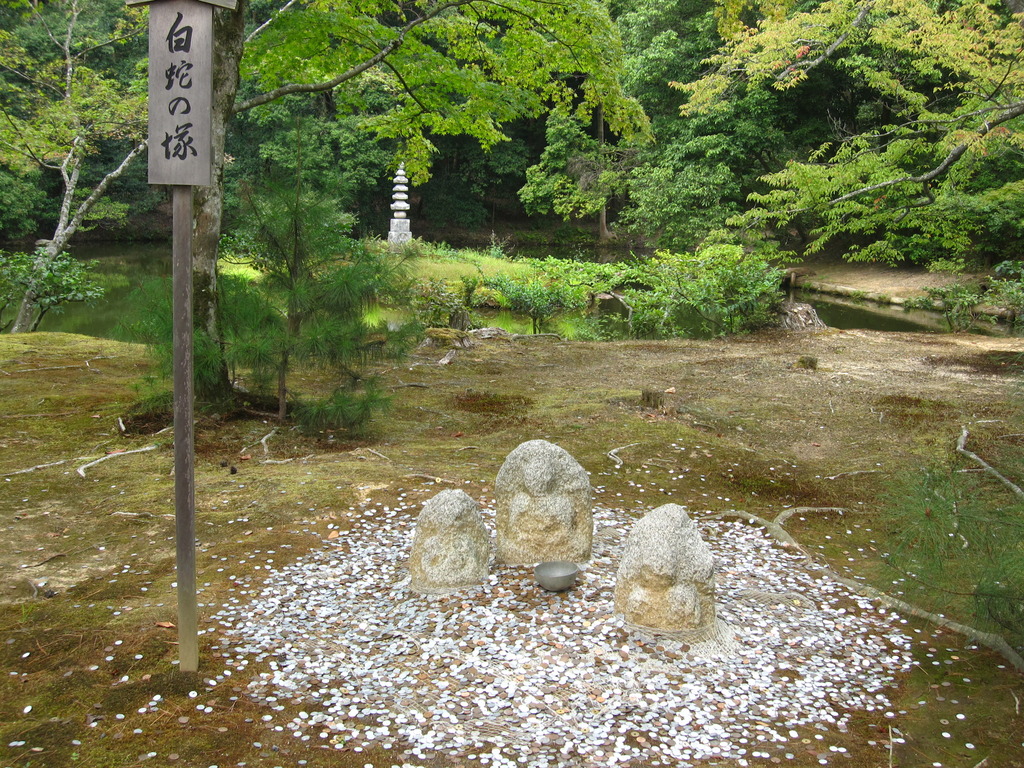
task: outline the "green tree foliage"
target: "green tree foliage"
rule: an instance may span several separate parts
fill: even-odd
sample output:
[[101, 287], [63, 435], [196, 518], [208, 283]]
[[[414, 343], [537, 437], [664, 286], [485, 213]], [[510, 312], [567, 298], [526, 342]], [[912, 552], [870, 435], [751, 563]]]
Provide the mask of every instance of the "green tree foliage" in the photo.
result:
[[[683, 97], [672, 84], [697, 80], [707, 68], [703, 62], [722, 45], [716, 5], [702, 0], [623, 0], [615, 6], [626, 53], [623, 81], [628, 92], [639, 100], [650, 117], [656, 143], [639, 148], [628, 178], [628, 202], [619, 215], [619, 223], [658, 245], [674, 250], [696, 247], [708, 233], [724, 226], [728, 218], [745, 208], [747, 195], [759, 188], [758, 176], [778, 169], [830, 135], [829, 115], [843, 114], [848, 110], [842, 84], [829, 81], [811, 94], [739, 89], [732, 93], [728, 110], [679, 116]], [[744, 18], [749, 18], [750, 9], [743, 6]]]
[[[24, 1], [8, 4], [0, 12], [9, 25], [0, 30], [0, 162], [8, 168], [7, 173], [23, 179], [32, 172], [54, 175], [60, 180], [59, 207], [51, 238], [36, 254], [34, 270], [41, 274], [53, 267], [73, 234], [91, 218], [122, 215], [125, 207], [113, 205], [104, 197], [109, 186], [145, 148], [141, 141], [146, 99], [142, 88], [132, 88], [133, 69], [121, 56], [134, 60], [138, 53], [125, 53], [133, 41], [141, 41], [140, 12], [127, 10], [117, 0], [60, 0], [45, 4]], [[13, 332], [28, 330], [39, 308], [38, 297], [31, 290], [23, 297], [18, 314], [9, 328]], [[111, 143], [123, 147], [120, 161], [116, 165], [96, 168], [95, 160]]]
[[470, 136], [437, 136], [432, 138], [437, 150], [429, 181], [415, 188], [420, 204], [413, 215], [436, 226], [455, 226], [469, 228], [480, 228], [493, 224], [496, 218], [522, 219], [524, 210], [517, 202], [517, 193], [527, 168], [544, 143], [538, 130], [539, 120], [519, 119], [504, 129], [510, 139], [486, 149]]
[[313, 96], [294, 96], [239, 115], [227, 140], [227, 151], [232, 158], [225, 171], [227, 214], [236, 215], [241, 207], [240, 187], [284, 170], [294, 171], [299, 161], [296, 147], [301, 146], [302, 177], [305, 188], [331, 198], [345, 211], [355, 215], [355, 227], [367, 222], [378, 233], [386, 226], [386, 218], [369, 206], [372, 199], [384, 199], [389, 191], [389, 169], [393, 159], [393, 150], [359, 127], [361, 117], [340, 113], [330, 94], [320, 94]]
[[783, 18], [788, 10], [793, 6], [795, 0], [722, 0], [717, 5], [715, 13], [719, 31], [724, 38], [729, 38], [742, 34], [751, 27], [755, 26], [762, 19], [777, 21]]
[[770, 224], [782, 228], [804, 219], [815, 227], [814, 250], [834, 240], [846, 243], [850, 259], [889, 261], [975, 255], [975, 234], [993, 210], [991, 197], [1016, 201], [1022, 169], [1018, 156], [1024, 143], [1020, 128], [1024, 107], [1024, 69], [1020, 65], [1024, 25], [995, 2], [932, 3], [925, 0], [826, 0], [809, 11], [797, 12], [737, 36], [709, 60], [710, 73], [680, 88], [689, 96], [684, 115], [727, 114], [734, 96], [755, 90], [809, 94], [822, 86], [822, 77], [848, 82], [856, 111], [834, 116], [833, 137], [761, 179], [769, 187], [750, 196], [756, 207], [741, 220], [748, 225]]
[[0, 331], [5, 330], [15, 322], [18, 309], [26, 293], [31, 293], [34, 298], [26, 330], [35, 331], [43, 317], [51, 310], [60, 311], [61, 306], [69, 303], [90, 301], [100, 298], [103, 292], [97, 283], [89, 277], [88, 270], [95, 266], [95, 262], [85, 262], [74, 259], [66, 252], [47, 257], [48, 268], [40, 271], [36, 266], [42, 255], [19, 252], [11, 253], [0, 252]]
[[628, 135], [644, 129], [645, 122], [639, 106], [625, 95], [618, 80], [621, 63], [621, 46], [616, 29], [602, 3], [591, 0], [567, 0], [558, 3], [518, 0], [497, 4], [480, 0], [416, 0], [398, 5], [380, 0], [354, 3], [343, 0], [318, 0], [277, 16], [247, 47], [243, 73], [267, 89], [263, 94], [243, 100], [235, 109], [247, 109], [295, 92], [335, 91], [337, 100], [354, 112], [367, 107], [359, 78], [372, 80], [392, 95], [393, 105], [377, 114], [365, 111], [367, 126], [381, 136], [400, 141], [407, 169], [419, 180], [424, 179], [434, 148], [433, 135], [470, 135], [487, 149], [507, 139], [502, 126], [519, 117], [540, 115], [553, 106], [585, 116], [600, 104], [612, 130]]
[[40, 185], [40, 173], [31, 171], [24, 174], [7, 172], [0, 166], [0, 232], [10, 238], [22, 237], [30, 234], [36, 229], [41, 211], [45, 205], [46, 196]]
[[[386, 401], [372, 377], [364, 377], [360, 369], [368, 362], [404, 352], [403, 334], [390, 332], [384, 323], [371, 327], [364, 318], [371, 303], [397, 288], [400, 268], [386, 252], [374, 253], [363, 244], [343, 237], [352, 220], [340, 211], [337, 201], [303, 189], [301, 165], [286, 183], [243, 191], [243, 236], [251, 245], [248, 258], [263, 275], [243, 304], [230, 309], [225, 336], [229, 364], [250, 371], [252, 385], [258, 390], [275, 389], [279, 419], [285, 419], [290, 406], [300, 424], [311, 432], [335, 427], [358, 431]], [[326, 398], [301, 398], [289, 386], [289, 376], [296, 365], [320, 367], [339, 377], [339, 383]]]
[[[610, 128], [627, 136], [645, 128], [644, 116], [636, 102], [626, 96], [619, 81], [621, 45], [605, 6], [598, 0], [510, 0], [498, 4], [487, 0], [412, 0], [398, 4], [383, 0], [315, 0], [285, 3], [247, 35], [243, 22], [244, 1], [235, 12], [219, 11], [215, 21], [220, 46], [216, 57], [213, 130], [215, 174], [223, 165], [223, 137], [231, 116], [298, 93], [330, 93], [341, 111], [364, 118], [360, 123], [380, 138], [394, 141], [415, 183], [424, 182], [435, 147], [434, 136], [468, 135], [487, 150], [507, 138], [502, 127], [520, 117], [536, 116], [555, 106], [584, 115], [600, 103]], [[216, 184], [199, 197], [194, 259], [197, 273], [196, 310], [212, 338], [218, 339], [216, 300], [217, 254], [223, 204]], [[385, 108], [370, 102], [366, 94], [384, 93], [392, 100]], [[241, 99], [235, 99], [239, 73], [245, 81]]]
[[776, 323], [776, 311], [781, 300], [781, 270], [771, 265], [768, 255], [762, 252], [748, 252], [742, 245], [726, 242], [711, 242], [692, 252], [678, 253], [660, 250], [652, 259], [636, 264], [635, 277], [645, 288], [625, 291], [627, 298], [634, 310], [633, 326], [637, 335], [677, 336], [689, 321], [688, 316], [696, 316], [703, 333], [718, 336], [742, 333]]
[[[610, 235], [603, 214], [615, 194], [623, 191], [626, 175], [636, 151], [628, 145], [616, 145], [604, 141], [602, 125], [593, 127], [578, 116], [555, 111], [548, 115], [545, 146], [539, 162], [526, 170], [526, 183], [518, 192], [526, 211], [531, 214], [555, 213], [567, 220], [573, 217], [601, 216], [601, 235], [603, 240]], [[595, 119], [602, 120], [600, 109]]]
[[577, 292], [557, 281], [549, 281], [536, 276], [522, 278], [505, 275], [498, 275], [485, 281], [486, 286], [500, 293], [511, 310], [527, 315], [531, 320], [533, 334], [540, 333], [545, 323], [563, 310], [582, 308], [583, 304]]

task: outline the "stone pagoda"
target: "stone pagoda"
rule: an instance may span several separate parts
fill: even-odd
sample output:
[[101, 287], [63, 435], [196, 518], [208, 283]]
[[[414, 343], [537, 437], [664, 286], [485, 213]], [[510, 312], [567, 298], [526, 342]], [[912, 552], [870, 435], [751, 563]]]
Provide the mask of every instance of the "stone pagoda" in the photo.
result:
[[399, 167], [394, 178], [393, 201], [390, 207], [393, 213], [390, 223], [388, 242], [393, 246], [399, 246], [410, 241], [412, 236], [408, 216], [410, 206], [408, 202], [408, 179], [405, 174], [403, 162]]

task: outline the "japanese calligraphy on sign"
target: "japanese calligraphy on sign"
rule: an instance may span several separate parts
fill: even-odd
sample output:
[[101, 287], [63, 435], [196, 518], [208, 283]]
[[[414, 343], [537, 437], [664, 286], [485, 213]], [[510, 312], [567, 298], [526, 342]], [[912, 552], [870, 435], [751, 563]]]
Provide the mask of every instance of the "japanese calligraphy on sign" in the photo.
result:
[[204, 186], [211, 184], [211, 172], [212, 16], [212, 5], [194, 0], [164, 0], [150, 5], [149, 36], [149, 183]]

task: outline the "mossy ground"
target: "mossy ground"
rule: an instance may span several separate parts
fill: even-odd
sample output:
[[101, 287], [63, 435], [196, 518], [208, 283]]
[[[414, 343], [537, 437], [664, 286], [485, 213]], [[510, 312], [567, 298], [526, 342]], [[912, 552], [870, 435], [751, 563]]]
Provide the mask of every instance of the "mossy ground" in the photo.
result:
[[[935, 461], [950, 461], [962, 426], [969, 424], [972, 448], [992, 460], [1009, 461], [1019, 452], [1014, 367], [1019, 344], [1008, 339], [828, 331], [810, 336], [762, 334], [729, 341], [566, 343], [550, 338], [485, 341], [438, 366], [442, 352], [426, 350], [381, 375], [394, 394], [393, 409], [362, 442], [327, 433], [311, 438], [264, 418], [200, 419], [197, 426], [196, 505], [201, 614], [228, 600], [244, 601], [270, 554], [278, 567], [346, 529], [351, 515], [405, 498], [425, 501], [440, 488], [460, 486], [476, 498], [488, 493], [505, 455], [521, 441], [542, 437], [566, 447], [591, 473], [598, 503], [642, 512], [669, 501], [685, 504], [696, 514], [738, 509], [769, 517], [786, 507], [840, 507], [845, 511], [796, 515], [786, 525], [806, 547], [837, 570], [894, 591], [900, 587], [880, 558], [894, 533], [878, 523], [879, 505], [897, 477]], [[393, 765], [392, 753], [331, 751], [273, 728], [307, 704], [281, 697], [282, 713], [251, 702], [244, 693], [253, 665], [211, 690], [203, 675], [228, 663], [212, 622], [204, 618], [199, 675], [177, 673], [175, 624], [172, 434], [158, 421], [125, 433], [117, 419], [127, 413], [147, 364], [142, 348], [78, 336], [37, 334], [0, 337], [0, 525], [8, 545], [0, 559], [0, 765], [7, 766], [334, 766]], [[918, 664], [902, 683], [895, 719], [858, 714], [832, 763], [851, 767], [900, 766], [1024, 766], [1024, 683], [1001, 659], [947, 632], [910, 620]], [[641, 389], [664, 390], [664, 406], [654, 411], [640, 407]], [[812, 743], [788, 765], [817, 766]], [[797, 364], [807, 354], [819, 360], [815, 370]]]

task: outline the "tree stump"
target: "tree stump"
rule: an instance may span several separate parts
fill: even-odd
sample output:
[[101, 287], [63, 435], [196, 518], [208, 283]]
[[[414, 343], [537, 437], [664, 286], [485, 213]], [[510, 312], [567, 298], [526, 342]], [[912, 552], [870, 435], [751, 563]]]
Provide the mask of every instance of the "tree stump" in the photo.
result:
[[661, 409], [664, 404], [664, 394], [661, 390], [643, 389], [641, 393], [641, 405], [646, 408], [653, 409]]

